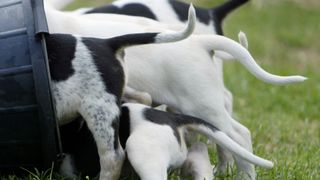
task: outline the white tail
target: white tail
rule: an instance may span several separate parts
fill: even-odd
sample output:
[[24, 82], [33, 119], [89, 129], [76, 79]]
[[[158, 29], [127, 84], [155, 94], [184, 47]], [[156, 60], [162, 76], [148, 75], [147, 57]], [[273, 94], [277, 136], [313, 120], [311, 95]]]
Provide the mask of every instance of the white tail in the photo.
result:
[[272, 161], [266, 160], [255, 155], [245, 149], [233, 140], [223, 132], [217, 129], [214, 130], [208, 127], [209, 125], [207, 126], [203, 124], [189, 124], [185, 126], [188, 127], [186, 128], [193, 130], [202, 134], [213, 140], [214, 142], [215, 143], [229, 151], [233, 154], [249, 162], [259, 166], [267, 168], [272, 168], [274, 163], [270, 162]]
[[156, 39], [156, 43], [172, 42], [182, 40], [186, 38], [192, 34], [195, 28], [196, 22], [196, 13], [194, 8], [192, 4], [190, 4], [188, 15], [188, 20], [186, 28], [182, 31], [181, 32], [167, 33], [161, 33], [157, 35]]
[[239, 43], [244, 47], [247, 49], [248, 49], [249, 45], [248, 46], [248, 41], [245, 33], [241, 31], [238, 33], [238, 35]]
[[204, 46], [208, 51], [215, 50], [219, 50], [224, 51], [229, 54], [233, 56], [236, 59], [244, 66], [245, 66], [247, 70], [257, 78], [267, 83], [281, 85], [300, 82], [304, 81], [308, 78], [301, 76], [280, 76], [272, 74], [267, 72], [258, 65], [253, 58], [249, 52], [243, 46], [236, 42], [228, 38], [222, 36], [216, 35], [199, 35], [200, 41], [202, 41], [204, 45]]
[[172, 31], [168, 32], [158, 33], [140, 33], [128, 34], [120, 36], [118, 36], [108, 39], [108, 43], [112, 47], [114, 51], [122, 50], [127, 47], [131, 46], [156, 43], [154, 44], [162, 43], [166, 43], [179, 41], [184, 39], [190, 36], [195, 28], [196, 21], [196, 17], [195, 10], [192, 4], [190, 4], [187, 25], [184, 30], [176, 32], [172, 32]]
[[[227, 60], [235, 60], [235, 58], [231, 55], [225, 52], [221, 51], [216, 51], [215, 54], [215, 56], [222, 60], [226, 61]], [[238, 34], [238, 38], [239, 42], [244, 48], [248, 49], [248, 41], [246, 35], [246, 34], [241, 31]]]

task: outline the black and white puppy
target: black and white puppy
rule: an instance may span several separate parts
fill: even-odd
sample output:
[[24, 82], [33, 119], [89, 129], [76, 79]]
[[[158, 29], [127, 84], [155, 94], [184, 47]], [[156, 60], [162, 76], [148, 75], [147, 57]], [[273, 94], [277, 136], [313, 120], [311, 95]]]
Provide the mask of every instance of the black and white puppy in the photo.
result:
[[[206, 136], [213, 141], [229, 151], [235, 156], [251, 163], [264, 167], [269, 168], [273, 167], [273, 163], [254, 155], [238, 144], [227, 135], [214, 126], [201, 119], [180, 114], [176, 114], [154, 109], [144, 105], [133, 103], [122, 104], [120, 120], [120, 135], [121, 143], [125, 149], [129, 162], [142, 180], [164, 180], [168, 179], [167, 169], [175, 169], [180, 167], [189, 160], [199, 164], [203, 163], [200, 159], [196, 159], [190, 155], [188, 156], [188, 150], [185, 141], [184, 134], [186, 130], [200, 133]], [[84, 162], [80, 162], [81, 155], [74, 156], [81, 153], [78, 149], [74, 149], [68, 152], [75, 159], [72, 159], [74, 163], [72, 168], [61, 167], [64, 174], [70, 174], [70, 168], [73, 173], [75, 168], [82, 167]], [[212, 177], [203, 170], [195, 167], [185, 169], [192, 169], [197, 171], [192, 173], [200, 177]], [[65, 159], [65, 164], [69, 164], [70, 159]], [[84, 125], [80, 131], [85, 131], [86, 127]], [[92, 145], [84, 149], [94, 149]], [[89, 162], [95, 162], [93, 157]], [[70, 144], [75, 144], [71, 140]], [[208, 160], [205, 156], [204, 161]], [[90, 142], [89, 138], [86, 142]], [[203, 168], [203, 165], [198, 166]], [[86, 155], [82, 153], [82, 156]]]
[[[105, 13], [122, 14], [126, 15], [147, 17], [168, 24], [180, 24], [186, 20], [188, 7], [187, 3], [175, 0], [116, 0], [110, 4], [99, 7], [79, 10], [79, 13], [89, 14], [94, 13]], [[216, 34], [223, 35], [223, 30], [222, 25], [224, 18], [234, 10], [249, 1], [247, 0], [229, 0], [219, 6], [207, 9], [198, 7], [196, 7], [197, 17], [197, 25], [195, 33], [202, 34]], [[220, 58], [215, 57], [215, 67], [218, 73], [216, 74], [222, 81], [224, 96], [224, 104], [229, 114], [232, 115], [233, 109], [233, 98], [232, 94], [225, 86], [223, 82], [223, 63]], [[218, 149], [219, 163], [216, 167], [215, 171], [219, 171], [219, 173], [225, 173], [228, 165], [232, 164], [232, 158], [231, 154], [225, 151], [217, 145]], [[255, 170], [251, 169], [251, 174]], [[241, 133], [245, 135], [245, 132]]]
[[206, 136], [217, 144], [231, 152], [235, 156], [260, 166], [269, 168], [273, 167], [273, 163], [254, 155], [235, 142], [231, 138], [214, 126], [201, 119], [180, 114], [176, 114], [153, 109], [144, 105], [131, 103], [127, 103], [122, 106], [121, 120], [120, 121], [121, 125], [125, 123], [130, 125], [128, 126], [129, 136], [126, 141], [126, 150], [127, 156], [132, 166], [142, 180], [165, 180], [168, 178], [167, 171], [170, 168], [180, 168], [187, 158], [188, 149], [185, 142], [184, 133], [186, 130], [200, 133]]
[[66, 124], [72, 121], [80, 115], [83, 117], [96, 142], [101, 166], [100, 179], [111, 180], [118, 178], [124, 157], [124, 152], [118, 141], [119, 122], [118, 118], [120, 113], [119, 105], [123, 90], [126, 84], [126, 77], [123, 58], [123, 48], [130, 46], [143, 44], [173, 42], [184, 39], [192, 33], [193, 26], [188, 26], [184, 31], [175, 33], [146, 33], [125, 35], [107, 39], [88, 38], [65, 34], [52, 34], [46, 36], [46, 42], [48, 53], [50, 72], [52, 79], [52, 91], [57, 115], [60, 125]]
[[[120, 14], [134, 16], [140, 16], [156, 20], [164, 23], [173, 24], [179, 24], [183, 22], [187, 21], [187, 14], [189, 5], [184, 2], [176, 0], [117, 0], [109, 4], [99, 7], [83, 9], [81, 11], [82, 14], [99, 13], [105, 13]], [[224, 3], [218, 6], [211, 8], [207, 9], [207, 8], [196, 7], [197, 19], [197, 27], [195, 31], [197, 33], [211, 33], [216, 34], [223, 35], [222, 24], [225, 17], [234, 10], [249, 1], [247, 0], [229, 0]]]
[[[245, 127], [233, 119], [230, 115], [230, 108], [225, 108], [227, 103], [221, 72], [219, 66], [217, 65], [218, 61], [212, 60], [212, 51], [219, 46], [220, 50], [226, 51], [239, 59], [251, 59], [251, 61], [242, 61], [243, 64], [258, 78], [270, 83], [277, 84], [284, 84], [303, 81], [303, 77], [282, 77], [271, 75], [262, 70], [244, 50], [242, 47], [235, 46], [234, 43], [226, 43], [226, 38], [206, 35], [194, 35], [193, 38], [173, 44], [153, 45], [129, 48], [126, 51], [126, 56], [130, 77], [128, 84], [133, 88], [149, 93], [154, 101], [161, 104], [166, 104], [175, 111], [201, 118], [211, 123], [223, 131], [248, 150], [252, 151], [250, 131]], [[55, 32], [72, 33], [97, 37], [108, 37], [117, 35], [124, 30], [130, 33], [134, 30], [145, 32], [145, 28], [140, 28], [129, 22], [136, 22], [137, 20], [142, 24], [148, 23], [143, 19], [134, 17], [122, 16], [122, 23], [126, 19], [125, 23], [119, 24], [110, 23], [116, 20], [114, 15], [106, 14], [98, 14], [101, 16], [85, 15], [77, 16], [68, 14], [63, 12], [55, 12], [47, 6], [46, 10], [49, 27], [51, 32]], [[255, 173], [253, 167], [249, 164], [238, 163], [238, 170], [247, 174], [251, 179], [255, 179]], [[221, 155], [221, 160], [216, 169], [224, 171], [229, 161]], [[157, 27], [153, 21], [152, 26]]]
[[[180, 25], [188, 19], [187, 15], [189, 5], [187, 3], [176, 0], [117, 0], [109, 4], [100, 7], [79, 9], [76, 13], [83, 14], [108, 13], [109, 14], [120, 14], [124, 15], [144, 17], [156, 20], [163, 23], [175, 25]], [[222, 25], [224, 18], [234, 10], [249, 1], [247, 0], [230, 0], [218, 6], [208, 9], [206, 8], [196, 7], [197, 19], [197, 26], [195, 30], [195, 34], [214, 34], [223, 35]], [[232, 109], [233, 99], [232, 94], [225, 86], [224, 88], [225, 102], [227, 110], [232, 114]], [[221, 59], [215, 56], [216, 66], [219, 72], [218, 76], [219, 75], [223, 80], [223, 67]], [[234, 57], [226, 56], [224, 59], [231, 59]]]
[[[109, 4], [100, 7], [80, 9], [77, 13], [84, 14], [103, 13], [118, 14], [134, 16], [144, 17], [156, 20], [163, 23], [170, 24], [179, 25], [187, 21], [188, 4], [184, 2], [176, 0], [117, 0]], [[195, 34], [214, 34], [223, 35], [222, 25], [224, 18], [234, 10], [239, 7], [245, 4], [249, 0], [229, 0], [224, 3], [218, 6], [211, 8], [206, 8], [196, 7], [197, 19], [197, 26], [195, 30]], [[225, 101], [226, 107], [230, 114], [232, 113], [233, 100], [232, 93], [224, 86]], [[223, 66], [222, 62], [220, 58], [215, 57], [216, 67], [220, 72], [218, 75], [223, 79]], [[232, 59], [232, 57], [225, 56], [224, 60], [225, 59]]]

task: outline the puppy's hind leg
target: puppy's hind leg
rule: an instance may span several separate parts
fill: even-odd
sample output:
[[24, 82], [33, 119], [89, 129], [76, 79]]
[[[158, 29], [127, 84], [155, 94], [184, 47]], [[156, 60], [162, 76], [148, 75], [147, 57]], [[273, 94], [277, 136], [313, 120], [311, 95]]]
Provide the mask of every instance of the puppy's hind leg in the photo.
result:
[[[220, 117], [215, 121], [220, 122], [224, 122], [224, 125], [219, 127], [222, 131], [226, 133], [231, 139], [247, 150], [247, 151], [252, 152], [252, 146], [251, 141], [248, 141], [246, 137], [245, 139], [242, 134], [241, 134], [236, 130], [239, 130], [240, 126], [238, 122], [233, 119], [226, 110], [220, 114]], [[241, 158], [234, 156], [235, 161], [237, 166], [238, 173], [237, 175], [237, 179], [247, 179], [254, 180], [256, 175], [255, 170], [253, 164], [252, 164], [245, 160]], [[219, 149], [223, 151], [220, 151], [218, 155], [219, 157], [218, 165], [215, 169], [216, 174], [226, 172], [228, 165], [231, 161], [232, 158], [229, 156], [229, 152], [221, 148]], [[234, 126], [238, 126], [235, 129]], [[234, 124], [238, 123], [237, 125]]]
[[[251, 152], [253, 151], [252, 145], [251, 134], [249, 130], [244, 126], [237, 121], [236, 120], [232, 120], [232, 125], [235, 131], [238, 135], [242, 137], [243, 144], [245, 148]], [[247, 162], [239, 161], [238, 159], [237, 163], [238, 167], [238, 175], [237, 179], [244, 179], [243, 175], [244, 176], [250, 176], [249, 178], [251, 179], [255, 179], [256, 175], [253, 165], [249, 166]], [[245, 174], [242, 173], [245, 172]]]
[[168, 178], [167, 170], [168, 166], [167, 158], [165, 152], [163, 151], [155, 145], [153, 145], [151, 149], [151, 147], [145, 146], [146, 145], [145, 141], [141, 140], [141, 136], [130, 135], [126, 143], [126, 150], [128, 159], [136, 172], [139, 176], [141, 180], [167, 180]]
[[118, 116], [120, 112], [114, 96], [110, 95], [106, 95], [102, 97], [97, 97], [93, 96], [89, 97], [83, 99], [79, 108], [79, 112], [87, 123], [89, 129], [92, 133], [97, 145], [100, 162], [101, 169], [100, 176], [100, 180], [114, 180], [119, 178], [120, 173], [122, 165], [125, 155], [123, 150], [119, 143], [118, 132]]
[[224, 101], [225, 107], [228, 113], [232, 116], [233, 110], [233, 96], [231, 92], [225, 87], [224, 88]]
[[217, 145], [216, 148], [217, 148], [218, 162], [216, 166], [214, 167], [214, 171], [213, 169], [215, 175], [219, 175], [226, 176], [227, 174], [231, 174], [231, 172], [234, 162], [232, 154], [226, 150], [221, 147]]
[[123, 98], [122, 100], [126, 102], [139, 103], [144, 104], [148, 106], [151, 106], [152, 104], [152, 98], [150, 94], [146, 92], [138, 91], [132, 88], [127, 86], [125, 89]]
[[[246, 149], [250, 152], [253, 152], [252, 147], [250, 131], [238, 122], [233, 119], [230, 117], [231, 118], [230, 121], [232, 122], [233, 130], [228, 133], [229, 136], [240, 145]], [[238, 157], [234, 157], [237, 165], [238, 174], [237, 175], [237, 179], [248, 179], [253, 180], [257, 177], [256, 176], [254, 165]]]
[[[218, 159], [218, 163], [216, 167], [214, 169], [214, 174], [221, 175], [226, 175], [231, 173], [234, 162], [232, 154], [226, 150], [221, 147], [217, 145], [216, 147], [217, 149]], [[229, 114], [231, 116], [232, 116], [233, 110], [233, 96], [231, 92], [225, 87], [224, 88], [223, 92], [224, 94], [224, 103], [226, 110]]]

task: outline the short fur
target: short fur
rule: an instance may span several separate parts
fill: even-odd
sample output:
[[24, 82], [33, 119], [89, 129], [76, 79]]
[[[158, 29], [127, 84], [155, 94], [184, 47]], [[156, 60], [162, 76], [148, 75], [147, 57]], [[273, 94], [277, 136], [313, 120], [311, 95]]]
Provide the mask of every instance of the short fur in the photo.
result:
[[210, 162], [207, 145], [201, 142], [195, 142], [188, 150], [188, 152], [187, 157], [181, 169], [180, 175], [180, 179], [184, 180], [191, 176], [195, 180], [212, 180], [213, 178], [213, 167]]
[[193, 117], [179, 114], [175, 114], [152, 109], [143, 105], [130, 103], [122, 105], [122, 115], [129, 119], [121, 118], [121, 121], [130, 121], [130, 134], [126, 142], [126, 153], [131, 164], [142, 180], [167, 180], [167, 170], [170, 168], [180, 168], [187, 158], [187, 149], [184, 137], [184, 133], [186, 130], [193, 131], [203, 134], [216, 143], [233, 153], [234, 156], [244, 158], [252, 163], [258, 164], [264, 167], [270, 168], [274, 165], [270, 162], [255, 156], [240, 146], [220, 130], [203, 120]]
[[[179, 43], [156, 45], [151, 45], [126, 49], [125, 59], [128, 59], [127, 63], [129, 68], [129, 85], [140, 91], [148, 92], [157, 103], [162, 104], [166, 104], [171, 108], [178, 112], [199, 117], [216, 126], [250, 151], [252, 151], [250, 134], [249, 130], [233, 119], [226, 110], [225, 105], [225, 94], [223, 82], [219, 75], [220, 71], [216, 66], [217, 61], [212, 61], [212, 53], [214, 49], [226, 51], [241, 60], [248, 59], [242, 61], [258, 78], [270, 83], [281, 84], [299, 82], [305, 79], [301, 77], [287, 77], [271, 76], [257, 67], [252, 58], [248, 53], [243, 53], [246, 50], [239, 46], [235, 49], [227, 45], [223, 37], [199, 36], [195, 36]], [[104, 15], [106, 14], [77, 16], [73, 14], [64, 13], [56, 11], [45, 5], [50, 32], [56, 32], [73, 33], [98, 37], [108, 37], [130, 32], [144, 32], [149, 31], [153, 28], [160, 30], [167, 26], [141, 18], [136, 18], [114, 15]], [[238, 163], [238, 167], [239, 171], [244, 171], [252, 177], [255, 176], [251, 166], [247, 164]], [[118, 23], [119, 18], [126, 23]], [[118, 22], [112, 22], [115, 18]], [[221, 164], [223, 170], [225, 165]], [[238, 52], [241, 48], [242, 53]]]
[[[186, 130], [200, 133], [208, 137], [209, 139], [230, 151], [234, 156], [264, 167], [271, 168], [273, 163], [256, 156], [243, 148], [216, 127], [198, 118], [193, 117], [180, 114], [169, 113], [154, 109], [144, 105], [131, 103], [127, 103], [122, 106], [120, 119], [121, 141], [124, 145], [130, 163], [142, 180], [166, 180], [168, 177], [167, 170], [171, 168], [173, 169], [181, 167], [185, 163], [189, 163], [187, 156], [188, 150], [185, 142], [184, 133]], [[197, 169], [196, 167], [192, 167], [191, 169], [195, 168], [198, 176], [210, 177], [207, 172], [203, 172], [204, 169]], [[201, 159], [193, 159], [189, 157], [190, 160], [199, 165], [206, 163], [201, 161]], [[206, 154], [204, 161], [208, 161], [208, 154]], [[69, 169], [64, 169], [65, 174], [71, 174], [66, 172]], [[190, 153], [195, 152], [191, 148]], [[69, 152], [72, 154], [78, 152]], [[91, 147], [83, 147], [87, 149]], [[92, 164], [92, 160], [88, 163]], [[81, 127], [86, 129], [86, 126]], [[210, 168], [205, 171], [210, 171]]]
[[[175, 0], [117, 0], [112, 3], [104, 6], [83, 11], [82, 13], [112, 13], [139, 16], [150, 18], [157, 20], [164, 23], [171, 24], [180, 24], [186, 20], [186, 16], [187, 4], [183, 2]], [[245, 4], [249, 0], [229, 0], [224, 3], [216, 7], [211, 8], [207, 9], [203, 8], [196, 8], [197, 16], [197, 27], [195, 32], [201, 34], [216, 34], [223, 35], [223, 30], [222, 26], [224, 18], [231, 12], [237, 8]], [[219, 147], [218, 146], [219, 163], [216, 167], [216, 171], [219, 171], [220, 174], [225, 173], [227, 168], [228, 164], [232, 164], [232, 158], [230, 154]], [[227, 110], [232, 117], [233, 101], [233, 97], [231, 92], [222, 84], [222, 87], [224, 91], [224, 103]], [[220, 57], [214, 56], [215, 63], [214, 67], [218, 70], [216, 76], [220, 77], [223, 83], [223, 64]], [[131, 5], [134, 5], [144, 9], [144, 11], [127, 11], [127, 7]], [[245, 130], [239, 134], [248, 134]], [[244, 138], [251, 138], [245, 135]], [[251, 175], [252, 179], [254, 179], [254, 175]], [[251, 173], [255, 170], [252, 168]], [[145, 91], [147, 89], [139, 89]]]
[[123, 65], [123, 48], [131, 46], [152, 43], [161, 43], [177, 41], [188, 37], [192, 32], [194, 25], [192, 21], [194, 14], [191, 7], [190, 14], [191, 21], [184, 31], [175, 33], [153, 33], [131, 34], [121, 36], [107, 39], [101, 39], [75, 36], [68, 34], [51, 34], [46, 36], [46, 44], [48, 52], [49, 66], [52, 79], [52, 91], [58, 119], [60, 124], [66, 124], [73, 120], [80, 115], [83, 117], [96, 142], [100, 160], [101, 168], [100, 179], [106, 179], [110, 180], [118, 178], [124, 157], [124, 153], [122, 148], [119, 143], [119, 123], [118, 119], [120, 102], [126, 82], [125, 71]]

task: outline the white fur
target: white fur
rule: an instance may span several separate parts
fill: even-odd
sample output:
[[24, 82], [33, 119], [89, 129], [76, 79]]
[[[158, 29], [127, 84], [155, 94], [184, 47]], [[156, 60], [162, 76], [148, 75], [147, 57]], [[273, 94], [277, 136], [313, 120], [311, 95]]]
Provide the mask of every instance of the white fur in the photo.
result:
[[[107, 92], [108, 87], [105, 87], [105, 84], [94, 62], [91, 52], [83, 42], [81, 37], [75, 36], [76, 40], [74, 56], [72, 63], [73, 74], [65, 80], [57, 81], [53, 80], [52, 85], [52, 91], [59, 123], [63, 125], [73, 120], [80, 114], [85, 120], [89, 129], [92, 133], [96, 143], [99, 155], [101, 168], [100, 179], [114, 180], [118, 178], [124, 158], [124, 153], [119, 143], [119, 148], [114, 148], [114, 142], [118, 143], [118, 139], [114, 139], [116, 133], [113, 125], [119, 115], [118, 99], [112, 94]], [[188, 25], [182, 32], [159, 33], [154, 38], [154, 43], [162, 43], [176, 41], [183, 39], [189, 36], [194, 28], [194, 23], [195, 15], [194, 10], [191, 6]], [[123, 61], [120, 50], [114, 56], [118, 57], [119, 62]], [[123, 42], [122, 42], [121, 46], [130, 46], [135, 45]]]
[[[273, 163], [256, 156], [246, 150], [235, 142], [220, 130], [213, 130], [205, 124], [202, 124], [198, 119], [196, 123], [192, 123], [176, 126], [181, 141], [179, 143], [172, 127], [167, 124], [159, 124], [146, 118], [144, 112], [149, 107], [142, 105], [129, 103], [122, 105], [129, 109], [130, 125], [130, 135], [126, 143], [126, 153], [131, 164], [142, 180], [147, 180], [151, 179], [158, 180], [163, 180], [167, 179], [167, 170], [170, 168], [178, 168], [187, 160], [187, 149], [183, 134], [187, 130], [193, 130], [207, 136], [211, 140], [233, 153], [236, 158], [243, 158], [247, 161], [269, 168], [273, 166]], [[166, 116], [162, 114], [162, 118], [168, 118], [173, 117], [170, 115]], [[172, 119], [166, 119], [167, 122]], [[201, 160], [198, 161], [201, 165]]]
[[144, 104], [150, 106], [152, 105], [152, 98], [150, 94], [146, 92], [144, 92], [138, 91], [132, 88], [128, 87], [126, 87], [125, 90], [123, 98], [122, 98], [124, 102], [134, 102]]
[[[138, 3], [143, 4], [149, 8], [155, 15], [159, 21], [168, 24], [175, 26], [181, 24], [181, 22], [169, 3], [168, 4], [168, 0], [118, 0], [112, 3], [112, 4], [121, 8], [121, 7], [129, 3]], [[227, 89], [223, 83], [223, 65], [221, 59], [232, 59], [232, 57], [225, 54], [221, 54], [217, 51], [214, 59], [215, 63], [213, 68], [215, 68], [217, 73], [215, 75], [221, 79], [222, 83], [221, 87], [223, 90], [224, 102], [226, 110], [227, 110], [231, 116], [233, 111], [232, 112], [233, 100], [232, 93]], [[232, 157], [228, 153], [224, 151], [218, 146], [219, 163], [217, 167], [217, 171], [226, 171], [226, 167], [228, 163], [232, 161]], [[209, 24], [205, 24], [197, 20], [197, 27], [194, 33], [203, 34], [216, 34], [214, 27], [214, 22], [211, 20]], [[276, 79], [272, 79], [271, 83], [280, 84], [285, 84], [293, 82], [305, 81], [304, 77], [297, 76], [290, 79], [286, 78], [286, 80], [279, 82], [278, 80], [272, 81]], [[247, 41], [243, 37], [244, 34], [239, 34], [240, 43], [245, 45], [247, 48]], [[240, 128], [239, 133], [242, 134], [248, 134], [246, 128]], [[146, 89], [142, 88], [140, 90], [146, 91]], [[245, 139], [249, 136], [244, 136]], [[189, 88], [185, 86], [180, 87], [180, 88], [184, 87]], [[268, 79], [267, 82], [271, 82]], [[153, 97], [154, 94], [151, 93]]]
[[[250, 151], [252, 151], [251, 139], [246, 138], [250, 136], [250, 131], [232, 118], [225, 108], [225, 90], [221, 76], [219, 75], [220, 69], [216, 67], [218, 61], [212, 59], [210, 53], [215, 47], [209, 48], [215, 42], [211, 42], [211, 36], [193, 36], [192, 38], [176, 43], [135, 47], [127, 49], [125, 58], [129, 69], [129, 85], [134, 88], [140, 91], [148, 92], [157, 103], [165, 104], [179, 112], [201, 118], [211, 123], [216, 126]], [[50, 31], [55, 32], [66, 33], [70, 32], [87, 36], [104, 37], [108, 37], [127, 33], [151, 31], [150, 27], [135, 24], [114, 22], [106, 15], [100, 14], [99, 16], [104, 18], [99, 20], [86, 15], [80, 16], [54, 11], [46, 7], [48, 22]], [[255, 175], [252, 165], [239, 163], [239, 171], [245, 171], [253, 179]], [[155, 26], [156, 22], [153, 22], [152, 28], [159, 30], [164, 27], [171, 27], [162, 25]], [[222, 49], [233, 54], [235, 50]], [[216, 44], [215, 48], [220, 45], [221, 48], [224, 44]], [[150, 20], [143, 22], [147, 25]], [[243, 47], [239, 49], [246, 51]]]
[[51, 4], [54, 8], [58, 9], [62, 9], [69, 4], [75, 0], [44, 0]]
[[99, 72], [94, 64], [91, 54], [87, 47], [82, 43], [81, 38], [78, 37], [76, 47], [75, 56], [72, 62], [72, 66], [75, 71], [73, 75], [66, 80], [57, 82], [55, 81], [52, 82], [52, 90], [58, 119], [60, 124], [64, 124], [69, 122], [74, 119], [79, 113], [86, 121], [89, 128], [93, 135], [97, 145], [99, 153], [101, 165], [101, 173], [100, 175], [101, 179], [117, 179], [124, 157], [123, 149], [120, 146], [116, 152], [113, 148], [114, 138], [114, 129], [111, 127], [113, 122], [119, 114], [119, 110], [116, 99], [114, 95], [106, 92], [104, 84]]
[[208, 153], [208, 150], [207, 145], [201, 142], [195, 142], [188, 150], [187, 158], [186, 159], [182, 167], [181, 172], [181, 176], [180, 174], [181, 179], [185, 179], [190, 176], [191, 176], [196, 180], [212, 180], [213, 178], [213, 166], [211, 165], [210, 160]]

